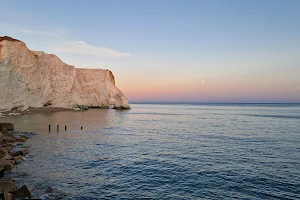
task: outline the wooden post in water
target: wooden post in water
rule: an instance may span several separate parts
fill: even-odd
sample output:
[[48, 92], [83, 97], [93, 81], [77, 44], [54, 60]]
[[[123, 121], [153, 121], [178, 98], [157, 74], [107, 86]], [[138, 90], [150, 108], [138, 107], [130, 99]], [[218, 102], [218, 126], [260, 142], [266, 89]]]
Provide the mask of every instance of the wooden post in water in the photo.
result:
[[81, 131], [83, 129], [82, 125], [81, 127]]
[[59, 125], [57, 125], [57, 131], [59, 131]]
[[51, 126], [49, 124], [49, 133], [51, 130]]
[[65, 124], [65, 130], [67, 130], [67, 126]]

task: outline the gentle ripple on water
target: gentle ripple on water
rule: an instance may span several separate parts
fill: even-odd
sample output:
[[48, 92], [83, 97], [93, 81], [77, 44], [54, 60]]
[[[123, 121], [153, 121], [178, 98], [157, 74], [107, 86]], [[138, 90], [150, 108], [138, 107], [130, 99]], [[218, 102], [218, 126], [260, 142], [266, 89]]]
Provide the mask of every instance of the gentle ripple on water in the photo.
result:
[[[39, 133], [26, 143], [31, 149], [30, 156], [27, 160], [19, 164], [15, 176], [19, 184], [27, 184], [33, 191], [33, 195], [41, 195], [48, 185], [55, 185], [55, 192], [50, 195], [53, 199], [300, 199], [300, 106], [278, 105], [178, 105], [133, 104], [131, 111], [99, 110], [92, 110], [81, 112], [62, 112], [50, 114], [38, 114], [7, 118], [0, 120], [13, 121], [18, 130]], [[48, 123], [55, 127], [58, 123], [62, 127], [68, 124], [68, 131], [52, 132], [48, 133]], [[28, 176], [21, 177], [22, 172], [28, 172]], [[80, 126], [85, 127], [81, 131]]]

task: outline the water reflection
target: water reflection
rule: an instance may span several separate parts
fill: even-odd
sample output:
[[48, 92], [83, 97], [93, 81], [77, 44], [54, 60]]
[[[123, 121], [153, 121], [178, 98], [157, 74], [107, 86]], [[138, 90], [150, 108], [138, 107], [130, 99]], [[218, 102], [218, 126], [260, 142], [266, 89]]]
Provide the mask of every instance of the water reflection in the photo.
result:
[[77, 131], [75, 130], [80, 130], [81, 125], [85, 131], [96, 131], [100, 129], [107, 129], [113, 127], [115, 124], [115, 118], [117, 114], [118, 116], [118, 111], [105, 109], [92, 109], [88, 111], [76, 111], [78, 112], [70, 111], [65, 111], [54, 113], [47, 114], [43, 113], [19, 116], [11, 116], [4, 118], [0, 118], [0, 122], [15, 122], [15, 129], [30, 132], [37, 132], [43, 134], [48, 133], [48, 125], [51, 125], [51, 131], [56, 133], [57, 125], [61, 126], [60, 127], [60, 132], [64, 131], [65, 124], [68, 130]]

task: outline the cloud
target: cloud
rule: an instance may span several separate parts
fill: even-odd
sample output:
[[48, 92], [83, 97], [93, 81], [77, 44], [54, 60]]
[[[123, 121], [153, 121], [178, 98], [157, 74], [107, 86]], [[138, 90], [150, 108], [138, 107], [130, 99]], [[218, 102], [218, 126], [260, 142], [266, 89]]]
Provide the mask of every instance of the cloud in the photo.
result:
[[54, 37], [58, 37], [58, 35], [50, 32], [43, 31], [31, 30], [26, 29], [23, 29], [19, 30], [19, 31], [26, 34], [35, 35], [45, 36]]
[[54, 48], [54, 51], [59, 52], [68, 53], [87, 54], [101, 56], [107, 56], [117, 58], [132, 56], [131, 55], [130, 53], [124, 53], [113, 50], [105, 47], [101, 47], [90, 45], [83, 41], [75, 41], [77, 42], [65, 43], [60, 45]]
[[24, 25], [17, 24], [1, 23], [0, 21], [0, 27], [5, 27], [5, 29], [1, 30], [3, 28], [0, 28], [0, 31], [8, 31], [16, 33], [22, 33], [28, 35], [38, 36], [53, 37], [59, 37], [65, 33], [61, 30], [58, 30], [58, 28], [47, 29], [43, 28], [34, 28], [36, 29], [26, 27], [26, 29]]

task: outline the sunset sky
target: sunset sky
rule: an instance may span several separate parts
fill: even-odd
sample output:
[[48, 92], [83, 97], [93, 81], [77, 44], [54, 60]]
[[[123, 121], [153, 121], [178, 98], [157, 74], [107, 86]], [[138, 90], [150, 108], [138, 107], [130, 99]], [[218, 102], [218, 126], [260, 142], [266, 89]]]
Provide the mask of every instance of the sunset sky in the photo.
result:
[[140, 101], [231, 102], [300, 102], [300, 0], [294, 0], [183, 0], [161, 0], [143, 1], [139, 0], [81, 1], [67, 1], [0, 0], [1, 7], [0, 14], [0, 35], [7, 35], [24, 41], [31, 50], [40, 50], [58, 55], [63, 61], [79, 68], [103, 68], [112, 70], [115, 76], [117, 85], [125, 94], [131, 102]]

